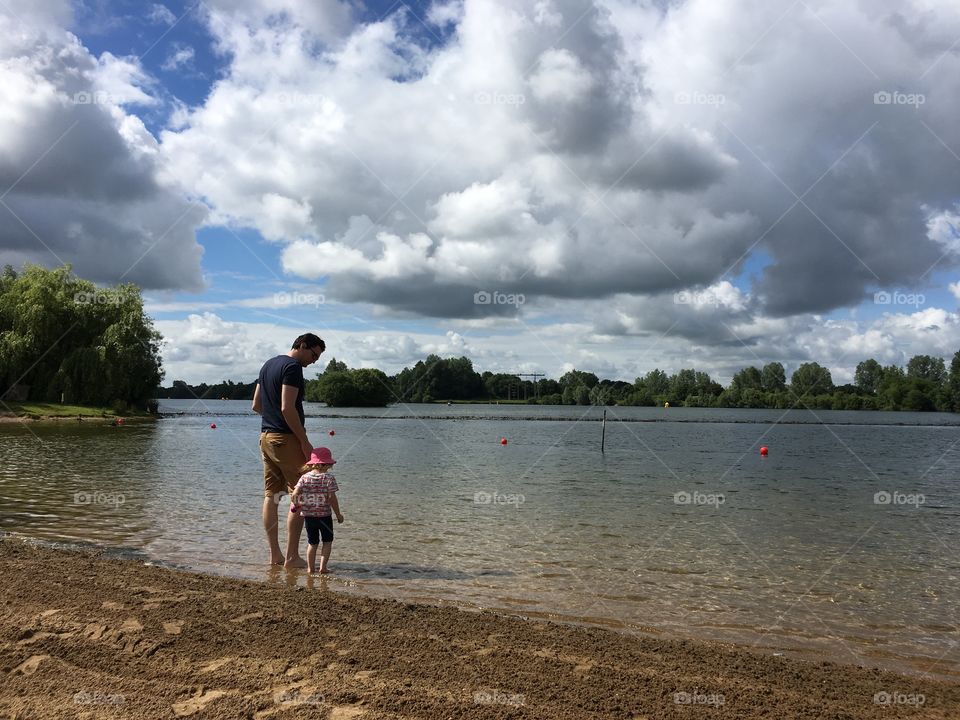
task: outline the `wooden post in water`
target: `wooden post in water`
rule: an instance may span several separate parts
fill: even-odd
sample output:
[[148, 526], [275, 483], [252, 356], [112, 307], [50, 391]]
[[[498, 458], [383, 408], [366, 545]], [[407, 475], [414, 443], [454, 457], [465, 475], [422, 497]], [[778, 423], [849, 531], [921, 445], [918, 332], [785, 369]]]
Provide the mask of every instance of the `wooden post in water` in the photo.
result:
[[603, 412], [602, 426], [601, 449], [601, 453], [604, 453], [605, 437], [605, 430], [606, 412], [605, 408]]

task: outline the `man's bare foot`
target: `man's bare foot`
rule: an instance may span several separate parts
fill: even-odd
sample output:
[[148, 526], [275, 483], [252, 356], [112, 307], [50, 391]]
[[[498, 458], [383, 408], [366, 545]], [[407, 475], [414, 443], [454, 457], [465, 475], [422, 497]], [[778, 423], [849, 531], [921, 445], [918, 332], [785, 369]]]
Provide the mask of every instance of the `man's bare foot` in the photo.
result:
[[319, 574], [330, 574], [331, 571], [329, 569], [325, 568], [324, 568], [320, 570], [319, 569]]
[[295, 557], [297, 558], [287, 559], [284, 563], [284, 567], [293, 569], [294, 568], [307, 568], [307, 561], [300, 557]]
[[278, 553], [272, 553], [270, 563], [272, 565], [284, 565], [284, 557], [281, 553], [277, 552]]

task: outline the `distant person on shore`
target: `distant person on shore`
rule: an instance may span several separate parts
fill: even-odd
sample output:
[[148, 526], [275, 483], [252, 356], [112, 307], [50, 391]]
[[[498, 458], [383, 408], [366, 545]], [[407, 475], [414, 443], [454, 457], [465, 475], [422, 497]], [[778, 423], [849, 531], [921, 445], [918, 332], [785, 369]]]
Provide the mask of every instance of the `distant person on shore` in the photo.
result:
[[337, 523], [343, 523], [343, 518], [336, 493], [339, 489], [336, 479], [329, 471], [336, 462], [332, 457], [330, 449], [324, 447], [314, 448], [308, 462], [302, 469], [304, 473], [299, 479], [291, 495], [291, 515], [302, 515], [306, 527], [308, 547], [307, 560], [309, 574], [317, 572], [315, 563], [318, 546], [322, 538], [322, 546], [320, 554], [319, 574], [329, 574], [328, 565], [334, 537], [331, 512], [336, 515]]
[[264, 499], [262, 509], [262, 517], [271, 555], [270, 562], [292, 568], [305, 568], [306, 562], [299, 556], [299, 543], [304, 520], [297, 514], [290, 514], [287, 523], [287, 541], [286, 554], [282, 554], [278, 540], [278, 504], [282, 496], [292, 491], [297, 482], [301, 468], [313, 451], [304, 427], [303, 397], [306, 392], [302, 369], [316, 362], [325, 350], [325, 342], [311, 332], [295, 338], [291, 351], [270, 359], [261, 368], [253, 398], [252, 409], [262, 416], [260, 443], [264, 472]]

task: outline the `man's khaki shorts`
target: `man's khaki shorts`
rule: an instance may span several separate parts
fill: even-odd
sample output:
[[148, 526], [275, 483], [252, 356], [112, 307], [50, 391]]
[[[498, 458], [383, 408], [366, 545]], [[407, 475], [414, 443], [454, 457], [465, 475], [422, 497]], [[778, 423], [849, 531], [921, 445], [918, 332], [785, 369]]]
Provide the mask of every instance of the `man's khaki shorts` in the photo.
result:
[[295, 435], [289, 433], [271, 432], [262, 432], [260, 436], [260, 446], [264, 469], [264, 497], [269, 497], [291, 493], [296, 485], [300, 476], [300, 471], [305, 462], [299, 442]]

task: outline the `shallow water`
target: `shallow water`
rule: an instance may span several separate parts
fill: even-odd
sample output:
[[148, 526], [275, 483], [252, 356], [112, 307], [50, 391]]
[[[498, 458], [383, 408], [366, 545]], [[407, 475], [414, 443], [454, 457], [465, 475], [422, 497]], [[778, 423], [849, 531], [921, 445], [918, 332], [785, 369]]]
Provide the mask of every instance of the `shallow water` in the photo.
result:
[[[600, 454], [601, 408], [409, 405], [382, 410], [334, 410], [307, 404], [310, 439], [333, 449], [346, 524], [336, 527], [332, 583], [346, 591], [437, 602], [450, 602], [679, 636], [722, 640], [888, 668], [960, 676], [960, 487], [956, 470], [960, 441], [959, 416], [939, 414], [617, 408], [607, 410], [605, 453]], [[259, 517], [262, 477], [257, 439], [259, 422], [246, 401], [162, 401], [160, 410], [178, 413], [152, 424], [112, 427], [77, 424], [0, 426], [0, 528], [35, 538], [95, 543], [135, 553], [151, 560], [248, 578], [277, 579], [264, 565], [265, 547]], [[759, 445], [769, 445], [770, 456], [760, 458]]]

